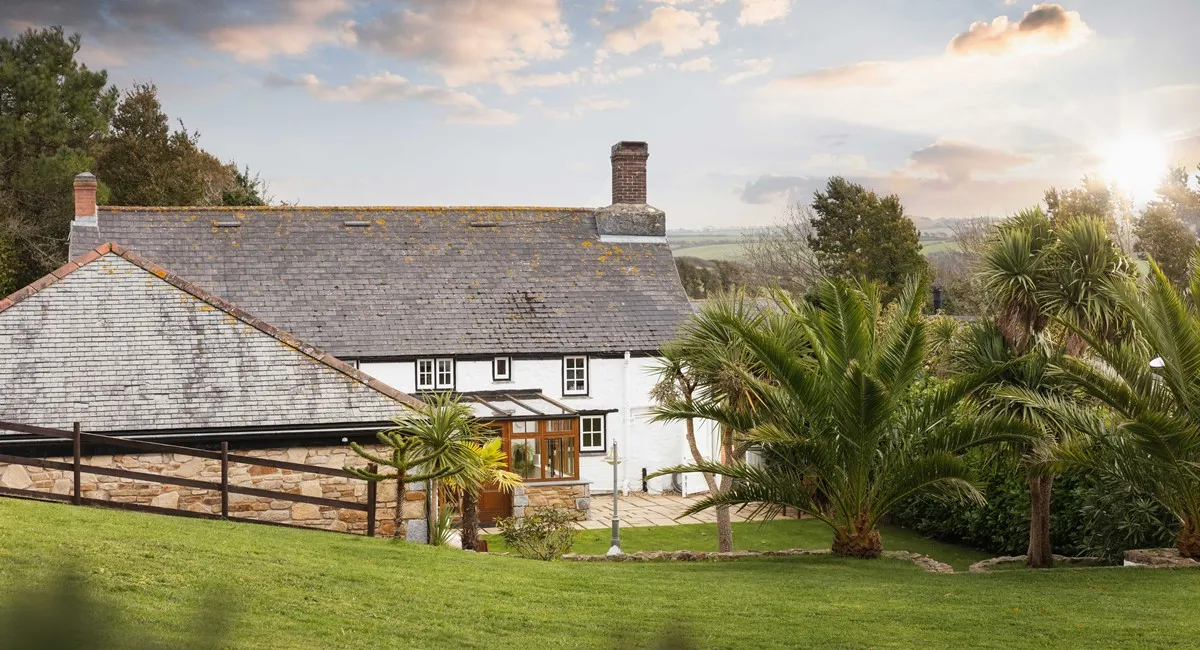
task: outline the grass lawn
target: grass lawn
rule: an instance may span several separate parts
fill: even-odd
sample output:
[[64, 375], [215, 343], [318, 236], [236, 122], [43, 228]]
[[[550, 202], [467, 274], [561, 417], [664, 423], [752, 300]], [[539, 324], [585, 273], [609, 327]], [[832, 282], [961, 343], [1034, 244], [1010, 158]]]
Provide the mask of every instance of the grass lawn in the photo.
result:
[[[736, 550], [780, 550], [796, 548], [812, 549], [829, 548], [832, 534], [828, 526], [817, 520], [779, 519], [771, 522], [746, 522], [734, 524], [734, 544]], [[622, 548], [627, 552], [688, 550], [717, 551], [716, 524], [690, 524], [673, 526], [626, 528], [621, 529]], [[973, 563], [993, 556], [986, 552], [927, 539], [902, 528], [885, 526], [882, 531], [885, 549], [910, 551], [924, 554], [951, 565], [957, 570], [964, 571]], [[611, 529], [581, 530], [572, 552], [583, 554], [603, 554], [609, 547], [611, 540]], [[488, 536], [490, 550], [500, 552], [509, 550], [498, 535]]]
[[[196, 608], [212, 596], [228, 610], [227, 635], [217, 647], [313, 648], [558, 647], [609, 648], [666, 647], [768, 648], [779, 647], [996, 647], [1194, 647], [1200, 639], [1200, 619], [1193, 604], [1200, 598], [1200, 572], [1183, 570], [1097, 569], [934, 575], [897, 560], [856, 561], [822, 557], [756, 559], [726, 562], [626, 564], [545, 563], [311, 531], [299, 531], [228, 522], [212, 522], [0, 499], [0, 602], [36, 603], [35, 588], [47, 584], [57, 568], [72, 561], [81, 569], [78, 590], [96, 594], [106, 619], [127, 624], [117, 646], [130, 648], [138, 634], [154, 634], [167, 647], [199, 647], [186, 631], [207, 621]], [[31, 613], [3, 622], [0, 647], [9, 646], [21, 623], [40, 624]], [[100, 647], [101, 635], [93, 633], [76, 647]], [[75, 629], [57, 618], [56, 629]]]
[[740, 243], [721, 243], [715, 244], [688, 245], [684, 246], [672, 245], [672, 252], [677, 257], [686, 256], [709, 260], [742, 261], [746, 254], [745, 248]]

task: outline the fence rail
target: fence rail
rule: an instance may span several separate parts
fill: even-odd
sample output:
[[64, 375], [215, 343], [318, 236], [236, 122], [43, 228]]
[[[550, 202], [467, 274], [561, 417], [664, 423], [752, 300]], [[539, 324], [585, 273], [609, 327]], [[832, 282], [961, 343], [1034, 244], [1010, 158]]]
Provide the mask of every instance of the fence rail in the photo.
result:
[[[229, 493], [365, 512], [367, 516], [367, 536], [374, 536], [376, 524], [377, 485], [373, 482], [367, 481], [367, 502], [347, 501], [229, 484], [229, 464], [234, 463], [353, 479], [353, 475], [344, 470], [229, 453], [228, 442], [222, 442], [220, 452], [84, 432], [76, 422], [71, 431], [0, 421], [0, 431], [8, 430], [72, 443], [72, 461], [67, 462], [5, 454], [0, 454], [0, 463], [4, 463], [70, 472], [73, 480], [72, 493], [68, 495], [45, 491], [0, 487], [0, 495], [47, 500], [206, 519], [225, 519], [296, 528], [315, 529], [307, 526], [229, 516]], [[215, 491], [221, 495], [221, 510], [219, 514], [91, 498], [82, 496], [81, 477], [83, 473]], [[157, 453], [165, 453], [220, 461], [221, 472], [220, 481], [216, 482], [108, 467], [82, 464], [82, 446], [83, 442]], [[369, 470], [375, 471], [373, 463]]]

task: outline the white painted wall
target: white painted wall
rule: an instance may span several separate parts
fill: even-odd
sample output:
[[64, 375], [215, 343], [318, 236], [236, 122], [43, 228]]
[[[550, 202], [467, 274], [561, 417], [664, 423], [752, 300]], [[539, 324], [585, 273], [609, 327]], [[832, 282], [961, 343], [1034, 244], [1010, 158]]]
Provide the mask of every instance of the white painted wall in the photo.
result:
[[[491, 360], [456, 362], [456, 390], [462, 392], [489, 390], [536, 390], [577, 410], [617, 410], [606, 417], [607, 443], [618, 442], [624, 462], [619, 469], [618, 487], [640, 492], [642, 468], [652, 472], [661, 468], [692, 461], [685, 437], [686, 426], [682, 423], [651, 423], [649, 411], [652, 404], [650, 393], [658, 378], [654, 372], [655, 359], [648, 357], [612, 358], [589, 358], [589, 396], [564, 396], [562, 384], [562, 357], [536, 359], [513, 359], [511, 381], [493, 382]], [[410, 361], [390, 363], [361, 363], [361, 370], [404, 392], [415, 392], [415, 363]], [[604, 462], [604, 454], [582, 453], [580, 460], [581, 479], [591, 482], [592, 492], [609, 492], [613, 489], [611, 465]], [[707, 457], [714, 449], [711, 427], [706, 423], [697, 423], [697, 443]], [[685, 478], [688, 493], [707, 491], [703, 479], [697, 474]], [[672, 488], [672, 478], [666, 477], [649, 481], [649, 487], [653, 493]]]

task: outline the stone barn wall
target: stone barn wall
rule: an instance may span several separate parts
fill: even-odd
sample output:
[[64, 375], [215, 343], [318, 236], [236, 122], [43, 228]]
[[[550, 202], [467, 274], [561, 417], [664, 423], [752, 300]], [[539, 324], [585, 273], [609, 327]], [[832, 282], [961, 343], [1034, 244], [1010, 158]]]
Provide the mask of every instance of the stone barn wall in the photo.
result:
[[[220, 513], [220, 492], [91, 474], [81, 472], [81, 491], [83, 497], [209, 513]], [[366, 512], [230, 493], [229, 498], [229, 518], [270, 521], [338, 531], [366, 534]], [[361, 480], [230, 462], [229, 479], [231, 485], [366, 503], [367, 484]], [[83, 456], [83, 464], [216, 482], [220, 482], [220, 461], [181, 455], [150, 453]], [[256, 450], [236, 450], [242, 455], [334, 468], [366, 465], [366, 461], [343, 445]], [[0, 464], [0, 484], [7, 487], [70, 494], [73, 486], [71, 472], [16, 465]], [[408, 540], [424, 542], [426, 537], [424, 492], [409, 486], [402, 513], [408, 524]], [[397, 493], [395, 481], [381, 483], [377, 493], [376, 532], [377, 536], [392, 536], [394, 529], [394, 518]], [[370, 451], [381, 451], [381, 446], [367, 446]], [[69, 457], [53, 459], [72, 462]]]

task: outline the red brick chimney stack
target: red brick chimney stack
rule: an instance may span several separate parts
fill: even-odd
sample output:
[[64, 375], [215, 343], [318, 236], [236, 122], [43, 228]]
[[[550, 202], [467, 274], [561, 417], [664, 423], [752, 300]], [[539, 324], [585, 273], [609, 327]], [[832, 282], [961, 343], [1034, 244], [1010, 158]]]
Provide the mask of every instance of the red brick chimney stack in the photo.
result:
[[612, 203], [645, 205], [647, 201], [647, 171], [648, 147], [647, 142], [622, 141], [612, 146], [610, 156], [612, 171]]
[[96, 197], [97, 187], [97, 181], [94, 175], [88, 172], [84, 172], [77, 175], [74, 179], [74, 192], [75, 214], [76, 219], [95, 219], [97, 215], [97, 201]]

